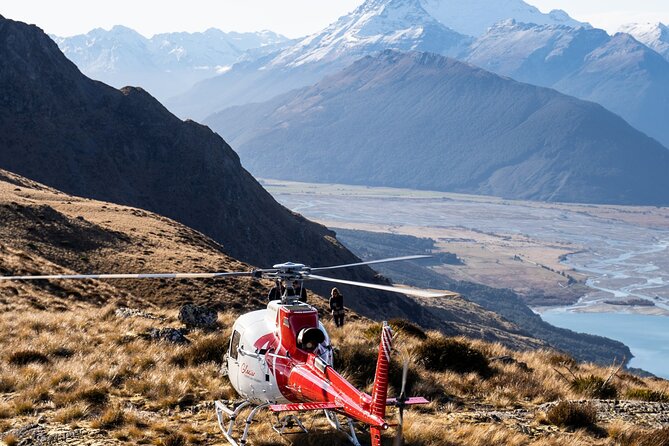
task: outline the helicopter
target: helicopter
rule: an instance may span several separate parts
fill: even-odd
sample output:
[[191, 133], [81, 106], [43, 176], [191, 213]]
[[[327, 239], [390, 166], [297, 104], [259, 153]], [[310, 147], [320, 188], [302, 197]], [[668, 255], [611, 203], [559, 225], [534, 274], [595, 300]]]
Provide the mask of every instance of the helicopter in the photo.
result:
[[[275, 265], [271, 268], [246, 271], [204, 273], [93, 274], [75, 274], [20, 276], [0, 276], [0, 280], [93, 279], [218, 279], [228, 277], [248, 277], [274, 280], [277, 289], [283, 290], [280, 299], [270, 301], [265, 309], [252, 311], [242, 315], [234, 322], [223, 369], [240, 400], [233, 402], [218, 400], [214, 402], [217, 422], [225, 438], [234, 446], [247, 444], [251, 425], [259, 412], [266, 409], [276, 414], [277, 421], [272, 428], [280, 435], [309, 432], [296, 414], [321, 410], [330, 425], [345, 436], [353, 445], [360, 446], [355, 429], [356, 422], [369, 426], [372, 446], [381, 446], [381, 434], [391, 426], [396, 426], [395, 445], [402, 445], [403, 412], [407, 406], [430, 403], [425, 398], [405, 396], [408, 360], [403, 361], [401, 390], [398, 398], [388, 398], [388, 389], [390, 362], [393, 349], [393, 333], [387, 321], [382, 324], [373, 388], [371, 395], [356, 388], [333, 368], [333, 350], [328, 333], [319, 318], [317, 309], [300, 300], [290, 287], [281, 285], [298, 281], [301, 285], [306, 281], [322, 281], [380, 290], [420, 297], [451, 297], [459, 294], [447, 291], [438, 292], [395, 286], [352, 281], [319, 275], [324, 271], [384, 263], [429, 258], [429, 255], [413, 255], [339, 265], [312, 268], [300, 263], [287, 262]], [[236, 439], [234, 435], [236, 421], [245, 410], [249, 410], [241, 436]], [[386, 409], [388, 405], [398, 407], [398, 424], [390, 423], [386, 418]], [[341, 423], [339, 415], [346, 420]]]

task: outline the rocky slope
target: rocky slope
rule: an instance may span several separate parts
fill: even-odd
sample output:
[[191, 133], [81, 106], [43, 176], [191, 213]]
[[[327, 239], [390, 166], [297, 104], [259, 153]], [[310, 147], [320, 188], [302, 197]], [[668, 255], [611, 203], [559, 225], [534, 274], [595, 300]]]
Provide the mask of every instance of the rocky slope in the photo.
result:
[[390, 186], [483, 194], [522, 199], [575, 202], [666, 205], [669, 201], [669, 151], [600, 106], [563, 95], [551, 90], [519, 83], [435, 54], [386, 52], [376, 57], [367, 57], [314, 86], [291, 92], [264, 103], [230, 108], [211, 117], [207, 123], [229, 138], [247, 166], [256, 176], [306, 181]]
[[[68, 195], [0, 169], [0, 214], [3, 224], [0, 228], [0, 275], [51, 273], [70, 270], [82, 273], [100, 273], [249, 271], [252, 267], [228, 256], [221, 245], [200, 233], [167, 218], [140, 209]], [[8, 310], [26, 309], [32, 305], [65, 308], [70, 302], [103, 304], [111, 302], [128, 306], [175, 308], [186, 301], [221, 309], [232, 308], [237, 311], [262, 308], [271, 282], [231, 278], [223, 280], [128, 280], [107, 282], [99, 281], [1, 282], [2, 304]], [[348, 306], [372, 318], [401, 316], [454, 335], [463, 334], [499, 341], [516, 348], [538, 348], [546, 344], [525, 334], [523, 330], [481, 307], [458, 299], [446, 301], [441, 309], [425, 310], [410, 300], [395, 296], [385, 300], [383, 295], [367, 295], [351, 291], [346, 301]], [[322, 308], [325, 302], [313, 296], [312, 302]], [[313, 291], [315, 283], [309, 281], [308, 288]], [[87, 297], [92, 295], [99, 296], [91, 302]]]

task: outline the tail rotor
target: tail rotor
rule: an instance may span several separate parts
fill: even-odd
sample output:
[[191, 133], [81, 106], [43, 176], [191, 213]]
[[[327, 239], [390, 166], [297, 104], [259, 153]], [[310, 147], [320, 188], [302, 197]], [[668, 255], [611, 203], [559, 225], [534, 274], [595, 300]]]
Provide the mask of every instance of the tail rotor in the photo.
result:
[[403, 446], [404, 442], [403, 435], [403, 425], [404, 417], [403, 419], [404, 408], [406, 407], [406, 403], [408, 399], [406, 395], [406, 386], [410, 356], [407, 350], [403, 349], [400, 353], [403, 365], [402, 372], [401, 390], [399, 395], [396, 399], [396, 405], [398, 409], [398, 423], [396, 431], [396, 435], [394, 439], [393, 446]]

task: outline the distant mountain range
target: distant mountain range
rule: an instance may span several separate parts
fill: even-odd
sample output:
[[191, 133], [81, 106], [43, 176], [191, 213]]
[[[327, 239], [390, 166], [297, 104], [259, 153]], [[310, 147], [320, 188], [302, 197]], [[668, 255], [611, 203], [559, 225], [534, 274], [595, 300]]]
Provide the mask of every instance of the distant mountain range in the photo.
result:
[[669, 126], [665, 117], [669, 115], [669, 61], [658, 56], [669, 57], [669, 30], [662, 24], [630, 24], [621, 29], [628, 33], [614, 36], [573, 19], [562, 10], [545, 14], [521, 0], [369, 0], [320, 32], [294, 42], [271, 32], [239, 34], [210, 30], [203, 33], [179, 33], [163, 34], [147, 39], [127, 28], [118, 26], [109, 31], [95, 30], [86, 35], [65, 39], [55, 38], [66, 55], [88, 75], [116, 86], [140, 85], [160, 99], [178, 116], [200, 120], [230, 106], [266, 101], [279, 94], [315, 83], [349, 65], [359, 58], [388, 49], [432, 52], [457, 58], [520, 81], [553, 88], [564, 93], [599, 103], [623, 117], [635, 127], [669, 147]]
[[[611, 37], [606, 32], [575, 21], [562, 13], [543, 14], [521, 1], [513, 0], [494, 2], [487, 0], [369, 0], [354, 11], [322, 31], [267, 57], [235, 65], [227, 72], [197, 84], [189, 91], [168, 101], [167, 106], [181, 116], [199, 119], [230, 106], [265, 101], [281, 93], [312, 84], [350, 64], [355, 59], [387, 49], [428, 51], [460, 59], [494, 72], [536, 85], [550, 87], [569, 95], [600, 103], [664, 145], [669, 147], [669, 126], [666, 119], [669, 114], [669, 62], [654, 51], [666, 49], [666, 29], [659, 24], [650, 31], [643, 27], [629, 28], [644, 44], [623, 33]], [[468, 29], [465, 24], [477, 24], [474, 29]]]
[[535, 20], [540, 23], [558, 23], [576, 26], [590, 26], [573, 20], [563, 13], [541, 14], [537, 9], [520, 0], [367, 0], [360, 6], [320, 32], [307, 37], [273, 55], [248, 63], [237, 64], [227, 72], [197, 84], [189, 91], [166, 102], [167, 106], [180, 116], [201, 119], [228, 106], [263, 101], [292, 89], [310, 85], [348, 65], [358, 58], [388, 49], [426, 51], [456, 57], [466, 53], [467, 47], [477, 35], [500, 20], [511, 18], [522, 20]]
[[267, 52], [275, 51], [290, 42], [287, 38], [270, 31], [247, 33], [224, 32], [214, 28], [198, 33], [179, 32], [158, 34], [149, 39], [124, 26], [114, 26], [111, 30], [95, 29], [86, 34], [69, 37], [51, 36], [66, 56], [77, 65], [84, 74], [118, 88], [126, 86], [140, 86], [162, 100], [182, 93], [199, 81], [219, 74], [245, 58], [255, 58]]
[[598, 105], [560, 94], [556, 91], [520, 83], [436, 54], [387, 51], [378, 56], [369, 56], [313, 86], [287, 93], [264, 103], [233, 107], [211, 117], [207, 123], [229, 138], [247, 166], [256, 176], [306, 181], [390, 186], [495, 195], [500, 197], [555, 201], [631, 204], [669, 204], [669, 150], [633, 128], [622, 119]]
[[458, 33], [440, 23], [425, 10], [421, 0], [368, 0], [349, 14], [344, 16], [320, 32], [307, 37], [277, 53], [252, 61], [234, 65], [232, 69], [223, 74], [199, 83], [183, 95], [168, 100], [165, 104], [179, 116], [200, 119], [229, 106], [262, 101], [290, 90], [315, 83], [327, 75], [342, 69], [361, 57], [390, 48], [405, 51], [413, 50], [428, 51], [454, 56], [461, 53], [473, 39], [469, 36]]
[[563, 10], [553, 10], [548, 13], [542, 13], [535, 7], [521, 0], [422, 0], [421, 4], [429, 14], [446, 26], [460, 33], [476, 37], [486, 32], [487, 28], [501, 21], [512, 19], [521, 22], [545, 25], [564, 25], [577, 28], [581, 27], [590, 28], [590, 24], [577, 21], [572, 18]]
[[509, 21], [493, 26], [472, 44], [462, 59], [488, 70], [528, 83], [555, 88], [559, 91], [579, 98], [599, 103], [624, 118], [631, 124], [669, 147], [669, 62], [656, 52], [628, 34], [619, 33], [611, 37], [603, 30], [550, 25], [535, 25]]

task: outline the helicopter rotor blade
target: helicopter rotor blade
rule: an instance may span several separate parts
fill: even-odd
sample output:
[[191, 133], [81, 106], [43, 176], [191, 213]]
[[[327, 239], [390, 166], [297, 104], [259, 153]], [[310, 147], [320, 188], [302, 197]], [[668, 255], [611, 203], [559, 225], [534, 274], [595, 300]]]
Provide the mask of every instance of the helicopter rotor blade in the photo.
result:
[[361, 282], [333, 278], [310, 274], [306, 274], [302, 276], [308, 280], [318, 280], [355, 286], [393, 292], [411, 296], [431, 298], [448, 297], [453, 297], [460, 295], [449, 291], [435, 292], [410, 288], [399, 287]]
[[74, 280], [93, 279], [198, 279], [245, 276], [252, 276], [254, 272], [221, 272], [217, 273], [155, 273], [133, 274], [72, 274], [50, 275], [35, 275], [13, 276], [0, 276], [0, 281], [7, 281], [18, 280], [22, 281], [33, 280], [62, 279]]
[[382, 263], [386, 263], [400, 261], [414, 260], [418, 259], [429, 258], [433, 256], [427, 255], [411, 255], [413, 256], [408, 256], [389, 258], [348, 264], [338, 265], [323, 267], [311, 268], [311, 271], [322, 271], [327, 270], [344, 268], [358, 266], [375, 264]]

